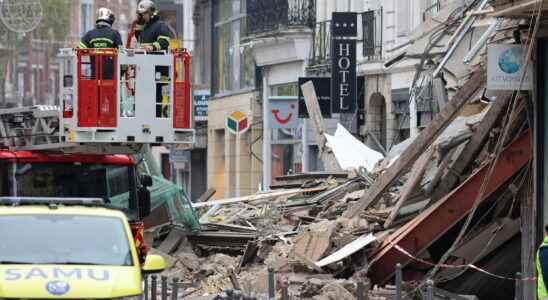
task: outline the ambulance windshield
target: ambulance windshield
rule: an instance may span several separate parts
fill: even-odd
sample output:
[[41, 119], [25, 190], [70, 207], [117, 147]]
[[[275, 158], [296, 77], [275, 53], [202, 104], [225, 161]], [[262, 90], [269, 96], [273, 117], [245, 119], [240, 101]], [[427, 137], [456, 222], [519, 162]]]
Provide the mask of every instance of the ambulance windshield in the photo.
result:
[[134, 264], [128, 242], [129, 236], [121, 219], [113, 217], [55, 214], [31, 214], [27, 215], [0, 215], [0, 264], [50, 264], [130, 266]]

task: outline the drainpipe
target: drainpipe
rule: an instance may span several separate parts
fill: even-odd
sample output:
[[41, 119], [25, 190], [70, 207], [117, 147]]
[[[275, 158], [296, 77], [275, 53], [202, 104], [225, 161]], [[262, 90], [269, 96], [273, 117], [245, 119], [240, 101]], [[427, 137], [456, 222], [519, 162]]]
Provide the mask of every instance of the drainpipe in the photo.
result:
[[[302, 132], [301, 136], [302, 154], [302, 171], [303, 173], [311, 171], [310, 170], [309, 162], [310, 152], [310, 148], [309, 148], [307, 143], [308, 139], [308, 130], [309, 126], [307, 117], [301, 120], [303, 120]], [[308, 60], [305, 59], [303, 62], [302, 75], [304, 78], [306, 75], [306, 67], [308, 64]], [[298, 86], [298, 90], [302, 87]]]
[[267, 191], [270, 190], [271, 176], [271, 128], [268, 117], [270, 108], [268, 99], [269, 95], [268, 75], [268, 71], [266, 67], [263, 67], [263, 146], [262, 153], [263, 169], [262, 167], [263, 175], [262, 177], [263, 181], [263, 191]]

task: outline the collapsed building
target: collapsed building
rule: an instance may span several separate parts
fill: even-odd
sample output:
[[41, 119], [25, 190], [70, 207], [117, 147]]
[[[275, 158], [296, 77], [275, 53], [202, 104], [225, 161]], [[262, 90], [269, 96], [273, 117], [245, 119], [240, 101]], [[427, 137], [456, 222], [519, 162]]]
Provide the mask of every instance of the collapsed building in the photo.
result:
[[[384, 65], [390, 67], [406, 59], [420, 58], [411, 88], [410, 103], [418, 106], [423, 98], [435, 98], [431, 122], [416, 135], [394, 146], [383, 155], [367, 147], [342, 129], [333, 136], [317, 135], [324, 166], [339, 166], [323, 172], [279, 176], [268, 192], [248, 196], [207, 201], [215, 191], [209, 191], [192, 205], [199, 217], [199, 229], [177, 222], [157, 225], [146, 230], [149, 244], [169, 259], [170, 265], [163, 275], [179, 278], [187, 296], [216, 296], [228, 287], [259, 296], [268, 294], [268, 267], [275, 274], [277, 290], [284, 288], [293, 299], [355, 299], [359, 282], [366, 283], [365, 299], [392, 299], [397, 292], [408, 299], [419, 298], [425, 293], [428, 281], [432, 280], [436, 299], [535, 299], [535, 277], [534, 258], [542, 228], [537, 225], [539, 213], [536, 197], [538, 173], [534, 157], [537, 140], [535, 83], [531, 88], [524, 85], [528, 67], [533, 69], [538, 58], [536, 41], [543, 33], [544, 1], [468, 1], [447, 9], [445, 21], [425, 24], [406, 47]], [[518, 88], [503, 90], [488, 88], [489, 46], [522, 44], [525, 71]], [[342, 170], [348, 161], [355, 162], [353, 168]]]

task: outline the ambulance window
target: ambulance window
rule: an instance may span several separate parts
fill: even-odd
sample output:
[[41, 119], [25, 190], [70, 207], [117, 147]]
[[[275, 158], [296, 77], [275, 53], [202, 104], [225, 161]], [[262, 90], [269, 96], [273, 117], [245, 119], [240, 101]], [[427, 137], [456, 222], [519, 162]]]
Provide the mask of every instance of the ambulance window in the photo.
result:
[[87, 56], [89, 55], [85, 55], [81, 57], [80, 67], [81, 69], [81, 79], [88, 80], [93, 80], [96, 78], [95, 73], [95, 57]]
[[135, 83], [137, 69], [135, 65], [120, 65], [120, 76], [119, 80], [120, 84], [120, 117], [135, 117], [135, 99], [136, 81]]
[[102, 75], [101, 79], [106, 80], [112, 80], [114, 77], [114, 61], [113, 57], [109, 56], [102, 56]]
[[171, 95], [171, 87], [170, 66], [155, 66], [155, 71], [156, 105], [156, 118], [170, 118], [171, 103], [170, 99]]

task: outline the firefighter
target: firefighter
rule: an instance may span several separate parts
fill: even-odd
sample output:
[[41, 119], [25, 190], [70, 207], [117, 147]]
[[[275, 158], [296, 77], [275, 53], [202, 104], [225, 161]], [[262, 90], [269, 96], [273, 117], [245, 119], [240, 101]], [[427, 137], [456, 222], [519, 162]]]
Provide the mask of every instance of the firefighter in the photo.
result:
[[140, 44], [140, 47], [150, 51], [168, 50], [172, 36], [172, 32], [166, 23], [161, 20], [158, 14], [158, 10], [154, 2], [150, 0], [142, 0], [137, 7], [137, 24], [134, 29], [137, 40]]
[[537, 268], [537, 295], [539, 300], [544, 300], [548, 299], [547, 284], [546, 286], [548, 275], [548, 225], [545, 225], [544, 232], [545, 234], [544, 239], [537, 252], [536, 262]]
[[79, 45], [79, 48], [118, 48], [123, 45], [121, 37], [119, 32], [111, 28], [115, 20], [115, 17], [113, 13], [110, 9], [104, 7], [100, 7], [97, 11], [96, 27], [85, 34], [82, 39]]

